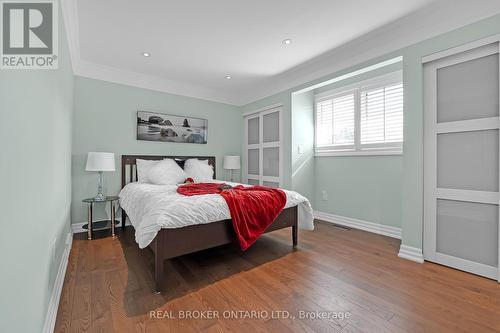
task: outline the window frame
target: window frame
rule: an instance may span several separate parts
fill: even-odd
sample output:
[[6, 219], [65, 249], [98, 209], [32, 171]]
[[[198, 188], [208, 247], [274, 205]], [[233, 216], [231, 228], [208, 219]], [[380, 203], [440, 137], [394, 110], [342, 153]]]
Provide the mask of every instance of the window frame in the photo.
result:
[[[403, 83], [403, 79], [402, 70], [393, 72], [337, 88], [314, 95], [314, 148], [315, 156], [355, 156], [392, 155], [399, 155], [403, 154], [404, 131], [402, 141], [394, 142], [379, 143], [361, 144], [361, 91], [383, 87], [393, 84]], [[344, 145], [333, 144], [323, 145], [317, 145], [317, 103], [342, 96], [354, 92], [354, 144]], [[403, 119], [404, 117], [404, 96], [403, 98]], [[403, 86], [403, 97], [404, 95], [404, 84]]]

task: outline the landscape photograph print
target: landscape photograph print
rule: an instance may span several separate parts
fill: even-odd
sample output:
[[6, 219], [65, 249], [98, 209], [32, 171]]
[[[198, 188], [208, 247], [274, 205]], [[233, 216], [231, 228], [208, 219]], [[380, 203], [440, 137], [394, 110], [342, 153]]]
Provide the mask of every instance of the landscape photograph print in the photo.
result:
[[207, 143], [208, 120], [199, 118], [143, 111], [137, 111], [137, 139], [141, 140], [167, 142], [205, 144]]

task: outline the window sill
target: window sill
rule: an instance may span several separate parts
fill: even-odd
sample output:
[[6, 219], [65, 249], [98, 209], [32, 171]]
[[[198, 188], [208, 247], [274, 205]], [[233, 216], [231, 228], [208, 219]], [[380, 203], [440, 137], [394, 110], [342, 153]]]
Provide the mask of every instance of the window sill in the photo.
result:
[[398, 155], [402, 155], [403, 151], [400, 149], [379, 149], [381, 150], [373, 149], [367, 149], [365, 150], [340, 150], [334, 151], [316, 151], [314, 156], [317, 157], [341, 156], [383, 156]]

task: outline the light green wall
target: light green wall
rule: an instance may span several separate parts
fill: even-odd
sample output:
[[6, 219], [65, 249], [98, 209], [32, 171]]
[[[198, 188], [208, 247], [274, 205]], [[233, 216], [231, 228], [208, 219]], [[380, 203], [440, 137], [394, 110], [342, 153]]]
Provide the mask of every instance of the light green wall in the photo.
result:
[[[0, 331], [5, 332], [41, 332], [43, 325], [51, 292], [70, 228], [71, 180], [71, 142], [73, 99], [73, 78], [62, 17], [60, 14], [59, 27], [59, 70], [0, 70], [0, 139], [2, 150], [0, 165], [2, 180], [0, 191], [1, 216], [0, 221], [0, 260], [2, 267], [0, 278]], [[56, 240], [54, 261], [52, 259], [52, 243]]]
[[[394, 156], [364, 156], [338, 157], [316, 157], [314, 165], [314, 197], [315, 209], [324, 212], [358, 219], [390, 226], [401, 227], [402, 166], [403, 155]], [[313, 90], [316, 94], [403, 69], [401, 62], [381, 68], [332, 84]], [[327, 191], [327, 201], [322, 200], [322, 191]]]
[[[500, 33], [500, 14], [489, 18], [374, 59], [277, 94], [246, 105], [242, 108], [244, 112], [276, 103], [283, 103], [285, 110], [286, 139], [285, 154], [290, 154], [285, 162], [291, 171], [291, 151], [296, 148], [291, 146], [293, 134], [290, 125], [291, 93], [309, 86], [397, 56], [403, 56], [403, 78], [405, 90], [404, 131], [404, 153], [402, 158], [391, 156], [369, 157], [315, 158], [316, 197], [312, 199], [317, 210], [326, 210], [350, 217], [356, 217], [375, 222], [402, 227], [402, 244], [422, 248], [423, 216], [423, 87], [421, 58], [426, 55], [489, 36]], [[317, 184], [326, 185], [334, 192], [329, 192], [329, 205], [317, 199], [322, 187]]]
[[[401, 227], [401, 202], [402, 156], [352, 156], [348, 157], [315, 157], [314, 173], [315, 195], [313, 199], [315, 209], [319, 211], [381, 224], [397, 227]], [[323, 201], [321, 191], [327, 191], [327, 201]]]
[[[87, 210], [80, 200], [95, 195], [97, 184], [97, 174], [84, 171], [88, 151], [103, 151], [115, 153], [117, 171], [105, 173], [105, 187], [107, 195], [116, 195], [120, 192], [121, 181], [120, 158], [122, 154], [181, 155], [216, 155], [217, 175], [219, 179], [230, 176], [222, 168], [223, 155], [234, 154], [241, 155], [241, 130], [240, 123], [241, 115], [238, 107], [229, 105], [133, 87], [80, 77], [76, 76], [75, 81], [75, 106], [73, 140], [73, 163], [72, 170], [73, 182], [72, 223], [87, 221]], [[136, 140], [136, 110], [152, 111], [198, 117], [208, 119], [208, 144], [192, 144], [140, 141]], [[105, 218], [104, 205], [96, 206], [95, 219]]]

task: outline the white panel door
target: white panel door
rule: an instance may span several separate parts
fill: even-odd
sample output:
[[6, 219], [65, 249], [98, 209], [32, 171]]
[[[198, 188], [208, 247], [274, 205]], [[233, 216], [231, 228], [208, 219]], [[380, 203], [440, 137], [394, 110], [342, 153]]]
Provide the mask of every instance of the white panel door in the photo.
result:
[[429, 260], [500, 281], [499, 258], [500, 254], [499, 237], [499, 98], [499, 44], [494, 43], [436, 60], [424, 65], [424, 93], [425, 97], [424, 130], [425, 149], [424, 166], [424, 259]]
[[251, 185], [261, 185], [273, 187], [278, 187], [281, 185], [282, 173], [282, 152], [281, 143], [282, 139], [281, 114], [281, 107], [277, 107], [245, 116], [244, 147], [245, 160], [243, 168], [244, 181]]

